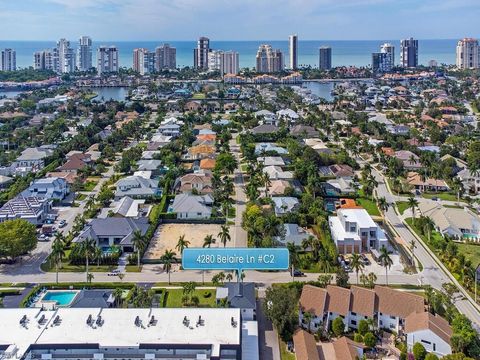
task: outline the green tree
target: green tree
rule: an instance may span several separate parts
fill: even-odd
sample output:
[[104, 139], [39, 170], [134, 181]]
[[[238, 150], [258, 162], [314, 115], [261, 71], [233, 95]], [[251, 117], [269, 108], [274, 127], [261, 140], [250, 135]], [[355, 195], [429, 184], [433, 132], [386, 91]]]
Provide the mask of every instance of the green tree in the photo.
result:
[[133, 234], [132, 243], [137, 253], [137, 266], [139, 270], [140, 268], [140, 264], [141, 252], [143, 252], [144, 248], [146, 245], [146, 240], [144, 234], [143, 236], [140, 230], [135, 230]]
[[171, 283], [170, 274], [171, 272], [172, 264], [176, 262], [176, 254], [174, 251], [170, 250], [166, 250], [164, 254], [161, 256], [161, 260], [163, 263], [163, 267], [164, 271], [166, 271], [168, 275], [168, 281], [169, 285]]
[[425, 360], [439, 360], [439, 359], [436, 355], [432, 353], [428, 353], [425, 357]]
[[54, 262], [56, 269], [56, 283], [58, 284], [59, 267], [60, 267], [62, 260], [65, 255], [65, 247], [63, 242], [61, 233], [57, 233], [57, 235], [54, 240], [52, 244], [52, 250], [50, 255], [53, 262]]
[[363, 341], [364, 339], [364, 345], [370, 348], [371, 348], [375, 347], [376, 343], [376, 338], [374, 334], [370, 332], [367, 332], [364, 336]]
[[215, 244], [216, 240], [216, 239], [212, 237], [214, 236], [210, 234], [205, 236], [204, 241], [202, 247], [206, 248], [210, 248], [211, 246], [211, 245]]
[[179, 252], [182, 255], [185, 248], [188, 248], [190, 244], [190, 241], [186, 240], [185, 241], [185, 236], [184, 234], [180, 236], [177, 243], [176, 248]]
[[0, 223], [0, 258], [8, 259], [13, 261], [18, 257], [35, 249], [37, 244], [36, 229], [34, 225], [27, 221], [22, 219], [15, 219], [13, 220], [8, 220]]
[[231, 237], [229, 231], [229, 226], [227, 225], [222, 225], [219, 234], [217, 235], [219, 238], [225, 249], [227, 242], [231, 241]]
[[215, 166], [215, 171], [222, 172], [220, 173], [232, 174], [237, 167], [237, 162], [235, 158], [231, 153], [227, 152], [222, 152], [217, 156]]
[[348, 284], [349, 278], [348, 274], [343, 267], [339, 266], [337, 271], [336, 274], [336, 285], [344, 288], [348, 287]]
[[350, 260], [350, 264], [351, 268], [355, 271], [356, 275], [356, 282], [358, 286], [359, 280], [359, 272], [362, 271], [362, 273], [365, 265], [363, 263], [360, 255], [356, 253], [354, 253], [351, 258]]
[[368, 323], [365, 319], [361, 319], [358, 325], [358, 329], [357, 329], [359, 334], [364, 335], [369, 331], [369, 327]]
[[425, 347], [420, 343], [415, 343], [412, 350], [413, 354], [414, 354], [415, 360], [424, 360], [427, 353]]
[[340, 317], [336, 317], [332, 322], [332, 330], [335, 335], [335, 336], [339, 337], [340, 336], [344, 333], [345, 329], [345, 325], [342, 318]]
[[81, 242], [80, 249], [81, 252], [85, 258], [86, 270], [86, 281], [89, 282], [93, 279], [90, 275], [92, 275], [93, 274], [89, 274], [89, 262], [91, 258], [93, 258], [95, 251], [96, 247], [96, 243], [94, 239], [88, 238]]
[[292, 288], [280, 287], [269, 287], [266, 291], [265, 298], [263, 306], [266, 317], [272, 322], [282, 340], [287, 341], [291, 340], [293, 333], [298, 322], [298, 309], [297, 304], [298, 302], [296, 290]]
[[382, 246], [380, 250], [379, 260], [383, 267], [384, 266], [385, 267], [386, 283], [388, 286], [388, 269], [393, 265], [393, 261], [391, 257], [390, 256], [391, 252], [389, 252], [387, 248], [384, 246]]
[[417, 200], [412, 196], [410, 196], [407, 201], [409, 209], [410, 208], [412, 212], [413, 222], [413, 224], [415, 224], [415, 220], [416, 218], [415, 213], [415, 209], [417, 209], [419, 204]]

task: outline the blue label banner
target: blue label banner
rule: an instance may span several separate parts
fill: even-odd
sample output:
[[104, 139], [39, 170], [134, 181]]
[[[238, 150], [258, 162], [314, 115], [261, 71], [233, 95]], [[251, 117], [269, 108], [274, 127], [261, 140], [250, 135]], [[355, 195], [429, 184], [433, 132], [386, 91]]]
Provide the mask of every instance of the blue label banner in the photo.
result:
[[185, 248], [182, 254], [182, 267], [186, 270], [287, 270], [289, 266], [289, 253], [287, 249], [283, 248], [213, 248]]

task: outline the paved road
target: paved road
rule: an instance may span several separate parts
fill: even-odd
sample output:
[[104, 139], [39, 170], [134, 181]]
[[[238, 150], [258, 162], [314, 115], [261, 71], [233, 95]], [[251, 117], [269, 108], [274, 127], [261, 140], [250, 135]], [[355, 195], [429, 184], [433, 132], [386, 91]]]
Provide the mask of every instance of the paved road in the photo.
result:
[[241, 157], [240, 148], [236, 141], [237, 133], [235, 133], [230, 141], [230, 150], [235, 157], [238, 163], [238, 167], [234, 172], [235, 200], [235, 205], [236, 213], [234, 229], [234, 247], [247, 247], [247, 234], [245, 230], [241, 227], [242, 219], [242, 215], [246, 209], [246, 205], [247, 199], [245, 191], [245, 185], [243, 175], [240, 164]]
[[[399, 217], [391, 205], [385, 213], [385, 218], [393, 227], [404, 241], [408, 244], [413, 240], [417, 243], [417, 247], [414, 251], [416, 256], [423, 266], [423, 270], [420, 274], [422, 284], [428, 284], [437, 289], [442, 289], [442, 284], [447, 283], [451, 283], [450, 277], [440, 268], [430, 252], [410, 231], [404, 224]], [[458, 310], [466, 315], [480, 327], [480, 313], [471, 302], [466, 299], [462, 299], [455, 302]], [[376, 190], [379, 197], [385, 197], [388, 203], [392, 204], [399, 199], [397, 196], [391, 194], [386, 186], [384, 178], [377, 170], [373, 168], [372, 173], [375, 177], [379, 185]], [[432, 201], [424, 199], [423, 201]]]

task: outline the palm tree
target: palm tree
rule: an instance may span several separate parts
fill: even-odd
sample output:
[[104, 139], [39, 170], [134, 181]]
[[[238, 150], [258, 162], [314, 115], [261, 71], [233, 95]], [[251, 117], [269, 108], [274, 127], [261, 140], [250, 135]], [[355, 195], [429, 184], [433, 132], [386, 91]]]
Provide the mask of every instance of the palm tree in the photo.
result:
[[65, 248], [62, 240], [61, 239], [61, 233], [57, 233], [57, 237], [56, 235], [54, 242], [53, 240], [52, 247], [51, 258], [54, 262], [56, 267], [56, 282], [58, 285], [58, 281], [59, 267], [62, 261], [62, 259], [65, 255]]
[[387, 212], [390, 206], [390, 205], [387, 201], [385, 197], [381, 197], [377, 199], [377, 205], [379, 209], [380, 209], [382, 213], [382, 217], [384, 217], [385, 213], [386, 212]]
[[271, 185], [271, 180], [269, 175], [267, 172], [263, 172], [261, 176], [261, 180], [265, 188], [265, 197], [268, 198], [269, 196], [268, 190]]
[[418, 208], [419, 203], [418, 202], [413, 196], [410, 196], [408, 199], [408, 207], [411, 209], [412, 213], [413, 220], [413, 224], [415, 224], [415, 209]]
[[97, 267], [101, 266], [100, 265], [100, 262], [103, 255], [103, 252], [101, 248], [97, 246], [96, 245], [94, 252], [94, 257], [97, 263]]
[[185, 248], [188, 248], [190, 244], [190, 241], [186, 240], [185, 241], [185, 236], [184, 234], [180, 236], [176, 246], [175, 248], [179, 251], [182, 256], [182, 254]]
[[367, 275], [367, 279], [369, 286], [369, 287], [373, 289], [377, 280], [377, 277], [375, 273], [371, 272]]
[[415, 258], [414, 251], [417, 246], [416, 243], [415, 239], [412, 239], [409, 244], [409, 247], [412, 254], [412, 263], [415, 268]]
[[146, 242], [145, 239], [140, 230], [135, 230], [133, 234], [132, 243], [137, 253], [137, 266], [140, 270], [140, 253], [142, 252]]
[[431, 218], [427, 216], [427, 217], [424, 218], [423, 223], [423, 228], [424, 230], [427, 234], [428, 241], [430, 242], [432, 231], [434, 230], [435, 226], [435, 224]]
[[463, 184], [460, 179], [456, 177], [456, 179], [455, 177], [452, 184], [452, 188], [457, 194], [457, 203], [461, 202], [459, 201], [461, 194], [464, 191]]
[[355, 271], [356, 274], [357, 286], [359, 282], [359, 272], [362, 271], [363, 273], [364, 264], [361, 259], [360, 255], [356, 253], [354, 253], [351, 258], [350, 260], [350, 264], [351, 268]]
[[203, 247], [206, 248], [206, 247], [210, 248], [213, 243], [214, 245], [216, 241], [215, 237], [214, 239], [212, 234], [208, 235], [204, 238]]
[[91, 278], [89, 272], [89, 259], [93, 257], [95, 252], [96, 244], [95, 240], [90, 238], [86, 238], [81, 244], [81, 251], [85, 257], [86, 263], [86, 280], [88, 283]]
[[229, 273], [227, 273], [225, 277], [226, 281], [231, 282], [233, 279], [233, 275], [230, 271]]
[[229, 231], [229, 227], [226, 225], [222, 225], [221, 228], [221, 230], [217, 236], [219, 237], [222, 244], [223, 244], [224, 248], [226, 247], [226, 243], [230, 241], [231, 239], [231, 237]]
[[295, 268], [298, 264], [298, 260], [299, 261], [297, 249], [294, 243], [292, 242], [288, 242], [287, 244], [287, 248], [289, 252], [290, 256], [290, 261], [292, 276], [293, 276]]
[[174, 251], [170, 250], [166, 250], [166, 252], [162, 255], [160, 260], [163, 262], [163, 267], [164, 271], [166, 271], [168, 275], [168, 281], [169, 285], [171, 283], [170, 278], [170, 274], [172, 266], [172, 264], [176, 262], [176, 254]]
[[388, 286], [388, 269], [393, 265], [393, 261], [390, 256], [390, 252], [388, 250], [385, 246], [382, 246], [380, 250], [380, 253], [379, 260], [385, 268], [386, 276], [386, 283]]
[[116, 306], [118, 307], [122, 302], [123, 300], [123, 289], [119, 288], [115, 288], [112, 295], [114, 296]]
[[309, 333], [311, 330], [311, 322], [313, 318], [313, 314], [310, 311], [306, 311], [303, 315], [303, 319], [307, 324]]

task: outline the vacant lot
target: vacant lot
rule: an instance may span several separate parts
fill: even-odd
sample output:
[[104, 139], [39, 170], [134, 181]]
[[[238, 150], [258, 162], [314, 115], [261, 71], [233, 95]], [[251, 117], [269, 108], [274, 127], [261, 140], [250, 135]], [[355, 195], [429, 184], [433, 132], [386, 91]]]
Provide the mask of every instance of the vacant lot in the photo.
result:
[[[190, 243], [189, 247], [202, 247], [206, 236], [211, 234], [217, 241], [210, 247], [218, 247], [223, 246], [218, 239], [218, 234], [221, 229], [221, 225], [211, 224], [165, 224], [160, 225], [152, 239], [147, 250], [144, 255], [144, 259], [159, 259], [164, 254], [166, 250], [174, 250], [179, 258], [181, 256], [176, 248], [179, 238], [183, 235], [185, 235], [185, 240], [189, 241]], [[232, 228], [230, 228], [230, 235], [232, 239], [227, 245], [227, 247], [233, 244], [233, 236], [234, 232]]]

